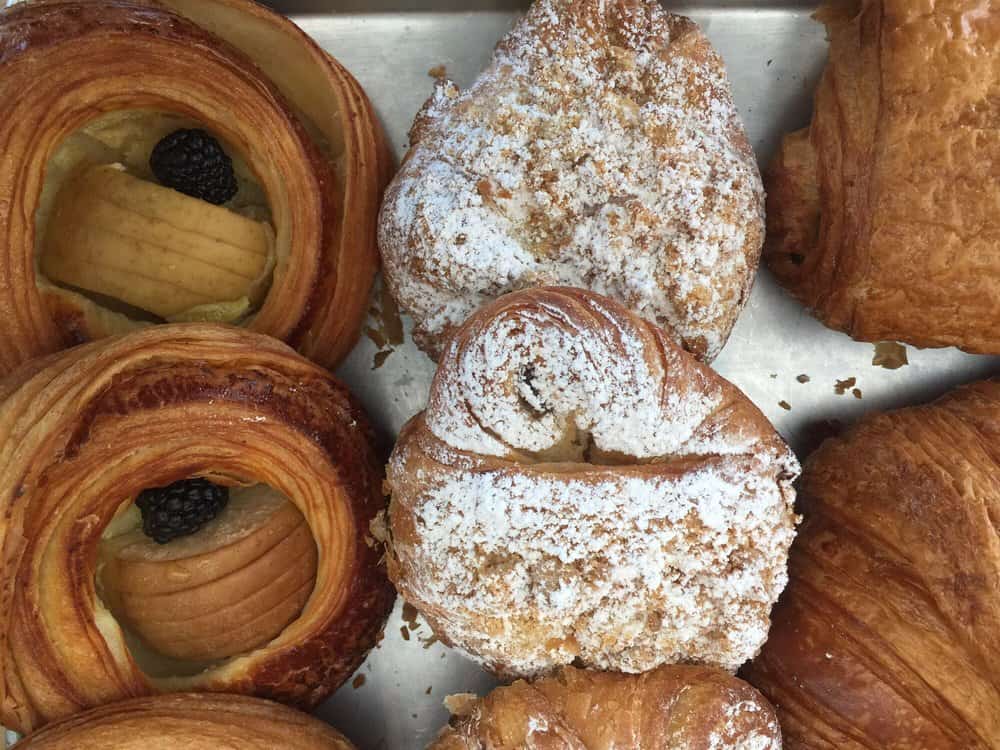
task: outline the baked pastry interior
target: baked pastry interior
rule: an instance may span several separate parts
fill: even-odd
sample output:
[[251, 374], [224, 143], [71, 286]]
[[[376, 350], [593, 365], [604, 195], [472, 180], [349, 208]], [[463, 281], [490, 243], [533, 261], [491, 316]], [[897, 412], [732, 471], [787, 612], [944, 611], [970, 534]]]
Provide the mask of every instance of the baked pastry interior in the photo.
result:
[[192, 675], [265, 645], [297, 618], [315, 587], [318, 547], [300, 510], [279, 492], [263, 484], [229, 488], [215, 482], [199, 479], [143, 492], [136, 503], [127, 499], [102, 536], [99, 546], [96, 580], [98, 595], [122, 628], [131, 654], [145, 674], [152, 679]]
[[40, 288], [77, 296], [76, 304], [95, 305], [111, 331], [125, 331], [140, 323], [175, 321], [245, 322], [256, 310], [268, 293], [276, 261], [273, 223], [266, 193], [237, 149], [197, 121], [176, 114], [147, 110], [127, 110], [108, 113], [86, 124], [63, 141], [48, 162], [35, 219], [36, 276]]

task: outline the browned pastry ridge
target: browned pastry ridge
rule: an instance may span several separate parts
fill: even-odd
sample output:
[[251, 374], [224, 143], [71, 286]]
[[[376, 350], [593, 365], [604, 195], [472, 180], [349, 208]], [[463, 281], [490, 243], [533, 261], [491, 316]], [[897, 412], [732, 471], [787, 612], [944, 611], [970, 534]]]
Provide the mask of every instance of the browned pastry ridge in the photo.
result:
[[23, 750], [219, 750], [223, 748], [244, 748], [248, 750], [353, 750], [353, 745], [339, 733], [324, 723], [307, 715], [276, 703], [244, 696], [221, 694], [173, 694], [163, 696], [138, 698], [92, 709], [52, 724], [20, 741], [17, 746]]
[[997, 89], [1000, 84], [1000, 7], [981, 0], [943, 0], [929, 4], [904, 0], [847, 0], [828, 3], [820, 13], [830, 35], [830, 59], [815, 96], [815, 110], [810, 128], [788, 135], [766, 178], [768, 230], [765, 259], [781, 283], [826, 324], [865, 341], [898, 340], [921, 346], [957, 346], [972, 352], [1000, 354], [1000, 214], [996, 208], [1000, 199]]
[[508, 687], [498, 688], [480, 701], [455, 695], [448, 702], [459, 710], [451, 725], [429, 747], [434, 750], [534, 748], [538, 750], [613, 750], [620, 747], [647, 750], [677, 750], [681, 748], [725, 748], [729, 750], [781, 750], [781, 733], [772, 707], [751, 686], [718, 669], [692, 666], [668, 666], [638, 676], [585, 671], [566, 667], [555, 676], [530, 683], [519, 681]]
[[124, 0], [45, 0], [18, 4], [0, 12], [0, 97], [7, 103], [0, 127], [0, 145], [5, 155], [0, 168], [0, 313], [5, 333], [0, 339], [0, 375], [32, 357], [145, 324], [144, 320], [115, 313], [74, 288], [50, 283], [37, 268], [38, 244], [44, 227], [36, 225], [36, 210], [51, 173], [50, 160], [70, 137], [94, 122], [128, 112], [162, 112], [211, 130], [245, 163], [265, 195], [273, 225], [276, 262], [267, 295], [244, 326], [286, 341], [326, 367], [336, 365], [355, 344], [378, 263], [375, 235], [376, 213], [392, 162], [382, 130], [364, 93], [349, 73], [288, 20], [249, 0], [163, 0], [154, 4]]
[[[376, 641], [395, 596], [381, 561], [383, 550], [368, 535], [369, 521], [386, 505], [381, 490], [382, 473], [365, 416], [346, 390], [325, 371], [275, 340], [231, 327], [190, 324], [153, 327], [79, 347], [25, 364], [0, 384], [0, 723], [23, 732], [95, 705], [161, 691], [220, 691], [253, 694], [306, 708], [314, 707], [354, 671]], [[266, 484], [290, 499], [304, 516], [315, 539], [319, 557], [314, 590], [297, 618], [267, 644], [189, 675], [148, 676], [140, 668], [123, 631], [97, 596], [95, 570], [102, 533], [121, 506], [141, 490], [196, 476], [218, 476]]]
[[744, 675], [775, 704], [789, 750], [988, 750], [1000, 746], [1000, 382], [988, 381], [959, 389], [934, 404], [868, 417], [846, 435], [826, 442], [808, 461], [798, 489], [806, 519], [792, 548], [789, 585], [775, 610], [769, 641]]

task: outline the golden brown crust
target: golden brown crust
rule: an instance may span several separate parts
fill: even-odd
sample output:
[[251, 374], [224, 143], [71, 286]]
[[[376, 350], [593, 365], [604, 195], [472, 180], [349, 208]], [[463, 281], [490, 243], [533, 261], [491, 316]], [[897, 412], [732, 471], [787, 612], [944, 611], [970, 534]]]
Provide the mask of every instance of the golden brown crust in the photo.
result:
[[[312, 708], [348, 677], [372, 647], [394, 598], [380, 559], [383, 550], [368, 537], [368, 523], [384, 505], [379, 464], [365, 416], [343, 388], [323, 370], [272, 339], [233, 328], [193, 324], [156, 327], [72, 349], [0, 382], [0, 483], [0, 563], [3, 574], [0, 592], [0, 722], [23, 731], [88, 707], [161, 689], [226, 691], [253, 694]], [[118, 506], [144, 488], [207, 472], [266, 483], [293, 500], [303, 513], [317, 541], [320, 557], [315, 591], [299, 618], [268, 646], [191, 678], [150, 679], [143, 675], [127, 651], [119, 629], [95, 596], [94, 574], [99, 536]]]
[[1000, 486], [997, 482], [1000, 447], [1000, 382], [988, 381], [959, 389], [936, 403], [868, 418], [845, 436], [826, 442], [808, 462], [799, 487], [806, 518], [790, 557], [790, 583], [774, 613], [771, 634], [765, 648], [745, 674], [776, 705], [789, 750], [983, 750], [1000, 746]]
[[[0, 313], [8, 325], [0, 347], [0, 374], [33, 357], [117, 331], [90, 301], [48, 286], [38, 290], [35, 266], [34, 210], [48, 159], [65, 137], [99, 115], [126, 109], [159, 109], [199, 120], [239, 150], [267, 193], [276, 228], [279, 261], [271, 289], [250, 328], [291, 342], [316, 361], [333, 367], [355, 343], [378, 262], [374, 236], [377, 207], [387, 178], [385, 138], [366, 97], [348, 73], [287, 20], [247, 0], [171, 1], [154, 5], [140, 1], [47, 0], [17, 5], [0, 13], [0, 95], [11, 104], [0, 128], [6, 159], [0, 174], [0, 236], [6, 249], [0, 258]], [[270, 79], [267, 61], [281, 58], [285, 70]], [[194, 22], [162, 7], [174, 7]]]
[[828, 3], [821, 15], [831, 34], [830, 60], [816, 93], [814, 115], [810, 129], [789, 135], [768, 174], [768, 238], [765, 257], [783, 285], [830, 326], [861, 340], [901, 340], [921, 346], [955, 345], [973, 352], [1000, 353], [1000, 335], [996, 326], [998, 257], [1000, 225], [996, 209], [999, 191], [994, 165], [1000, 158], [1000, 141], [996, 137], [996, 88], [1000, 79], [1000, 59], [992, 52], [1000, 42], [1000, 11], [977, 0], [949, 0], [927, 5], [904, 0]]
[[353, 750], [353, 745], [335, 730], [315, 718], [276, 703], [237, 695], [174, 694], [165, 696], [139, 698], [99, 707], [57, 722], [23, 739], [17, 746], [26, 750], [103, 750], [217, 750], [222, 747], [237, 747], [249, 750], [272, 750], [279, 747], [289, 750]]
[[682, 747], [728, 748], [732, 750], [780, 750], [781, 735], [773, 709], [751, 686], [718, 669], [690, 666], [668, 666], [640, 675], [625, 675], [564, 668], [558, 675], [529, 684], [523, 681], [498, 689], [467, 707], [429, 748], [437, 750], [534, 748], [538, 750], [612, 750], [616, 748], [641, 748], [645, 750], [671, 750]]

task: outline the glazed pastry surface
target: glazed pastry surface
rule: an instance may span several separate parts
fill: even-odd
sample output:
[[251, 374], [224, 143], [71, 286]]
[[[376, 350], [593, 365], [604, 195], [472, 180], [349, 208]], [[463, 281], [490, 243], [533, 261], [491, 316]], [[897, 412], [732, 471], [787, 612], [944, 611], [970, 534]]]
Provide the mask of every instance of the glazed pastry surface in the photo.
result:
[[531, 748], [538, 750], [613, 750], [620, 747], [647, 750], [781, 750], [781, 733], [772, 707], [749, 685], [717, 669], [691, 666], [668, 666], [640, 675], [590, 672], [567, 667], [554, 676], [531, 683], [519, 681], [510, 686], [498, 688], [483, 699], [452, 700], [462, 710], [431, 746], [431, 750], [456, 750], [488, 747], [500, 750]]
[[305, 714], [272, 702], [236, 695], [177, 694], [165, 696], [139, 698], [93, 709], [53, 724], [19, 742], [17, 747], [27, 750], [217, 750], [223, 748], [243, 748], [247, 750], [272, 750], [279, 747], [291, 750], [353, 750], [353, 745], [331, 727]]
[[799, 487], [805, 521], [791, 552], [789, 585], [776, 609], [769, 641], [745, 674], [776, 706], [789, 750], [984, 750], [1000, 746], [1000, 471], [1000, 383], [989, 381], [961, 388], [932, 404], [869, 417], [845, 435], [828, 441], [808, 460]]
[[437, 359], [449, 334], [477, 307], [509, 291], [546, 284], [582, 287], [610, 296], [669, 331], [672, 338], [700, 358], [710, 360], [721, 350], [749, 293], [763, 243], [763, 191], [756, 163], [736, 111], [722, 61], [693, 21], [666, 13], [656, 1], [537, 0], [498, 46], [489, 67], [466, 92], [443, 81], [414, 122], [407, 158], [388, 192], [380, 220], [380, 245], [388, 282], [401, 307], [413, 316], [415, 343]]
[[433, 383], [428, 408], [406, 424], [390, 460], [389, 571], [401, 594], [426, 616], [438, 636], [500, 674], [537, 675], [574, 662], [605, 670], [640, 672], [671, 662], [696, 661], [734, 669], [755, 654], [767, 635], [770, 607], [786, 583], [786, 553], [794, 535], [793, 480], [799, 468], [793, 455], [764, 417], [739, 390], [668, 341], [661, 330], [608, 299], [579, 289], [543, 288], [510, 294], [478, 311], [449, 342]]
[[[275, 340], [231, 327], [190, 324], [156, 327], [90, 344], [31, 362], [0, 382], [0, 543], [0, 667], [0, 723], [23, 732], [92, 706], [160, 691], [208, 690], [256, 694], [310, 709], [324, 699], [356, 669], [378, 637], [395, 596], [381, 561], [383, 550], [369, 535], [368, 524], [384, 506], [381, 475], [366, 417], [343, 387], [325, 371]], [[315, 585], [300, 615], [264, 646], [209, 665], [204, 671], [156, 676], [142, 672], [123, 631], [97, 594], [95, 576], [102, 533], [123, 505], [147, 487], [161, 487], [192, 476], [244, 484], [262, 482], [295, 503], [315, 539], [318, 558]]]
[[765, 257], [782, 284], [829, 326], [864, 341], [898, 340], [925, 347], [954, 345], [972, 352], [1000, 354], [1000, 334], [995, 324], [1000, 314], [1000, 189], [995, 166], [1000, 160], [1000, 140], [997, 136], [997, 88], [1000, 84], [1000, 8], [981, 0], [946, 0], [930, 3], [902, 0], [827, 3], [820, 15], [830, 34], [830, 59], [815, 96], [815, 110], [810, 128], [787, 136], [768, 177], [768, 239]]

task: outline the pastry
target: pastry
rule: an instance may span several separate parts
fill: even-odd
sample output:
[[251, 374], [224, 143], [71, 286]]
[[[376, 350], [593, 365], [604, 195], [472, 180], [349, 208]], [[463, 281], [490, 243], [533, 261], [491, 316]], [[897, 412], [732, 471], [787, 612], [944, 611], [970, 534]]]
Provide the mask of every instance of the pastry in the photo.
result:
[[430, 750], [456, 750], [487, 747], [504, 750], [519, 748], [609, 750], [613, 748], [634, 748], [644, 750], [685, 750], [704, 747], [719, 750], [781, 750], [781, 735], [772, 707], [749, 685], [717, 669], [693, 666], [667, 666], [639, 676], [584, 671], [567, 667], [554, 676], [530, 684], [522, 681], [495, 690], [481, 701], [472, 696], [453, 696], [447, 702], [459, 712], [433, 745]]
[[353, 745], [326, 724], [294, 710], [271, 702], [237, 695], [176, 694], [167, 696], [134, 699], [96, 708], [53, 724], [17, 743], [21, 750], [160, 750], [167, 748], [189, 750], [218, 750], [222, 747], [243, 748], [247, 750], [272, 750], [278, 747], [294, 750], [352, 750]]
[[437, 359], [449, 334], [478, 306], [504, 293], [536, 285], [555, 284], [587, 288], [612, 297], [668, 331], [671, 337], [700, 358], [710, 360], [721, 350], [750, 291], [763, 241], [763, 192], [757, 166], [733, 102], [722, 61], [694, 22], [665, 12], [656, 0], [538, 0], [497, 47], [489, 68], [464, 92], [443, 80], [416, 119], [410, 134], [411, 148], [386, 197], [379, 221], [379, 243], [388, 283], [400, 306], [413, 316], [415, 343]]
[[34, 360], [0, 382], [0, 516], [6, 519], [0, 530], [0, 724], [25, 732], [84, 709], [127, 698], [169, 691], [222, 691], [254, 694], [309, 709], [318, 704], [356, 669], [379, 636], [395, 596], [382, 563], [383, 549], [369, 536], [369, 523], [385, 505], [379, 464], [366, 418], [343, 387], [326, 372], [275, 340], [235, 328], [204, 324], [154, 326]]
[[867, 750], [871, 748], [918, 750], [985, 750], [1000, 747], [1000, 484], [1000, 382], [988, 381], [958, 389], [936, 403], [868, 417], [846, 435], [826, 442], [808, 461], [799, 488], [805, 520], [790, 557], [790, 584], [775, 611], [770, 639], [745, 674], [776, 706], [789, 750]]
[[0, 168], [0, 299], [0, 376], [29, 359], [79, 343], [164, 322], [204, 321], [233, 323], [285, 340], [315, 361], [331, 368], [352, 348], [360, 329], [378, 262], [375, 235], [376, 210], [392, 164], [382, 130], [357, 82], [292, 23], [250, 0], [40, 0], [0, 10], [0, 97], [8, 103], [0, 128], [5, 157]]
[[798, 470], [796, 459], [761, 413], [739, 390], [670, 342], [661, 330], [605, 297], [569, 288], [536, 288], [506, 295], [473, 315], [450, 340], [433, 381], [428, 407], [405, 426], [389, 462], [389, 573], [401, 595], [420, 610], [438, 636], [501, 675], [534, 676], [567, 664], [634, 673], [677, 662], [701, 662], [734, 670], [757, 652], [768, 632], [770, 608], [786, 583], [786, 554], [794, 535], [793, 482]]
[[1000, 191], [995, 164], [1000, 162], [996, 91], [1000, 83], [1000, 11], [994, 3], [970, 0], [923, 3], [910, 0], [869, 0], [827, 3], [820, 13], [830, 36], [830, 59], [817, 90], [811, 126], [786, 137], [769, 175], [767, 262], [782, 284], [827, 325], [865, 341], [899, 340], [924, 347], [955, 346], [973, 352], [1000, 354], [1000, 334], [996, 327], [1000, 278]]

